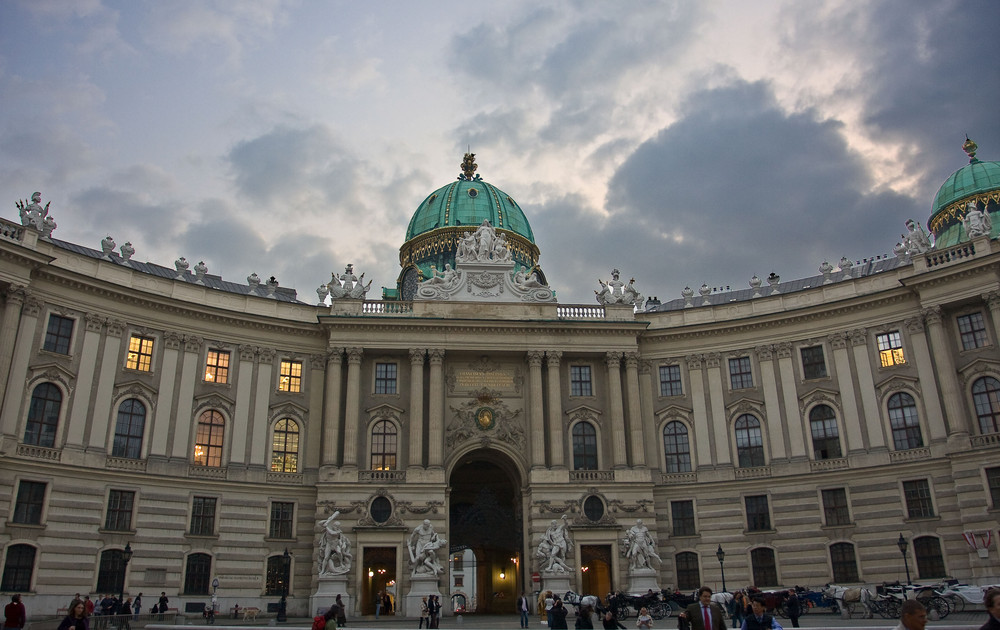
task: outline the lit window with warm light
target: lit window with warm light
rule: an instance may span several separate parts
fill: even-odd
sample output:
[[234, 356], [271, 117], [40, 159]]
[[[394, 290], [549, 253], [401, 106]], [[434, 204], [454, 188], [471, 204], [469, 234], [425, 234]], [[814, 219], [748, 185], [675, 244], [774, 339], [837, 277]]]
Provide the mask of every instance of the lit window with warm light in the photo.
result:
[[151, 366], [154, 340], [151, 338], [133, 335], [130, 338], [126, 362], [126, 368], [134, 370], [147, 372], [151, 371]]
[[372, 426], [371, 441], [371, 470], [387, 471], [396, 469], [397, 447], [397, 431], [395, 425], [387, 420], [380, 420]]
[[222, 415], [218, 411], [210, 410], [203, 413], [199, 419], [197, 430], [194, 454], [194, 464], [199, 466], [222, 467], [222, 454], [225, 425]]
[[282, 360], [280, 366], [278, 391], [297, 393], [301, 391], [302, 375], [302, 362], [286, 360]]
[[276, 423], [272, 438], [271, 472], [278, 472], [293, 473], [297, 472], [297, 462], [299, 450], [299, 425], [291, 419], [281, 419]]
[[900, 332], [898, 331], [891, 332], [877, 335], [876, 340], [882, 368], [897, 365], [901, 365], [906, 363], [903, 351]]
[[224, 384], [228, 383], [228, 375], [230, 363], [230, 352], [216, 349], [210, 349], [207, 354], [206, 361], [206, 369], [204, 378], [205, 382]]

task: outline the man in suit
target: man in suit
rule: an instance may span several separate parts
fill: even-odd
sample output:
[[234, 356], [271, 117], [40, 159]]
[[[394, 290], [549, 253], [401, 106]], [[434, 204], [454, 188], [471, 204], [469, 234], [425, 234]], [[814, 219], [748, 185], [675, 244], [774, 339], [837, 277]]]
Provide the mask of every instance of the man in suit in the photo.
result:
[[691, 630], [726, 630], [727, 626], [724, 612], [718, 604], [712, 603], [712, 589], [703, 585], [698, 591], [697, 595], [699, 601], [688, 606], [682, 614], [690, 624]]

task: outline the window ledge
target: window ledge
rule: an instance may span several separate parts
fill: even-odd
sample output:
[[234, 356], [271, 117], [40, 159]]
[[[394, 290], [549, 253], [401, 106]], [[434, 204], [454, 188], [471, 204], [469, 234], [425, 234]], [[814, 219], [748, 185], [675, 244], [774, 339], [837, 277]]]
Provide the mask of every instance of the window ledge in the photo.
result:
[[694, 533], [692, 534], [671, 534], [672, 539], [701, 539], [700, 533]]
[[188, 539], [203, 540], [218, 540], [220, 535], [216, 534], [194, 534], [189, 532], [185, 532], [184, 537]]
[[117, 530], [107, 529], [102, 527], [98, 529], [98, 533], [103, 534], [113, 535], [134, 536], [136, 535], [136, 529], [121, 530]]
[[821, 525], [820, 529], [828, 531], [831, 530], [848, 529], [852, 529], [856, 527], [856, 523], [852, 521], [848, 523], [835, 525], [831, 525], [827, 524]]
[[263, 541], [268, 542], [294, 543], [297, 542], [297, 538], [293, 537], [289, 538], [283, 538], [265, 537]]
[[931, 516], [909, 517], [904, 518], [903, 521], [905, 523], [914, 523], [927, 522], [940, 521], [941, 517], [938, 515]]
[[777, 530], [772, 528], [770, 529], [766, 529], [754, 530], [744, 529], [743, 532], [744, 535], [772, 535], [777, 533]]
[[38, 530], [45, 530], [47, 527], [47, 525], [43, 523], [17, 523], [9, 520], [4, 524], [8, 528], [20, 528]]

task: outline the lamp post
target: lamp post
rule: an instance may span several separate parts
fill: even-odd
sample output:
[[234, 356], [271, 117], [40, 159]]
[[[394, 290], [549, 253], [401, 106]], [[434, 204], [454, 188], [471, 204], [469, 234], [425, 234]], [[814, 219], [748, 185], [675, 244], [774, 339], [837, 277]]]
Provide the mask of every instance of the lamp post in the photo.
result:
[[905, 570], [906, 571], [907, 585], [911, 585], [911, 580], [908, 565], [908, 556], [907, 558], [908, 543], [901, 533], [896, 543], [903, 557]]
[[126, 576], [127, 566], [133, 555], [133, 551], [129, 543], [126, 543], [126, 545], [122, 552], [122, 566], [120, 586], [120, 591], [118, 609], [116, 613], [120, 611], [124, 602], [124, 587]]
[[716, 556], [720, 564], [720, 568], [722, 575], [722, 591], [727, 593], [725, 582], [724, 565], [725, 553], [720, 544], [716, 552]]
[[276, 619], [277, 622], [283, 622], [287, 621], [287, 596], [289, 591], [290, 565], [291, 555], [286, 547], [283, 554], [283, 568], [282, 593], [278, 608]]

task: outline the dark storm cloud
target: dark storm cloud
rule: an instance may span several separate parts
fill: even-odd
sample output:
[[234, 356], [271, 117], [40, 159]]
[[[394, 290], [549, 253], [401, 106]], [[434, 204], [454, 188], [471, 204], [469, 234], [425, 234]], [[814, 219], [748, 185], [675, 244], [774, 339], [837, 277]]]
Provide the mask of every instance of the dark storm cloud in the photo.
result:
[[[56, 216], [57, 222], [61, 216], [78, 231], [85, 225], [92, 234], [111, 234], [119, 244], [130, 240], [137, 249], [136, 257], [141, 259], [144, 254], [140, 249], [140, 242], [163, 252], [165, 248], [173, 249], [172, 241], [181, 231], [186, 220], [183, 206], [174, 199], [156, 197], [155, 201], [137, 192], [113, 187], [93, 187], [82, 191], [71, 199], [70, 208]], [[85, 216], [71, 217], [65, 215], [70, 212], [83, 212]], [[79, 242], [88, 247], [99, 247], [98, 242]], [[146, 258], [155, 262], [163, 263], [157, 258]]]
[[965, 164], [960, 148], [966, 132], [982, 146], [981, 159], [1000, 160], [1000, 62], [1000, 37], [997, 32], [1000, 21], [1000, 4], [994, 0], [956, 0], [944, 2], [914, 2], [895, 0], [870, 3], [846, 3], [840, 12], [817, 19], [817, 12], [805, 4], [793, 5], [790, 22], [795, 25], [789, 36], [789, 46], [806, 50], [851, 46], [862, 51], [855, 78], [858, 92], [864, 96], [864, 122], [874, 136], [904, 143], [913, 149], [906, 159], [911, 171], [926, 174], [918, 194], [928, 202], [944, 178]]
[[612, 267], [619, 267], [625, 276], [635, 276], [642, 292], [666, 299], [676, 297], [685, 285], [699, 285], [744, 287], [751, 274], [763, 276], [772, 271], [791, 279], [815, 275], [823, 259], [836, 263], [843, 254], [854, 259], [890, 251], [907, 216], [924, 217], [912, 199], [888, 192], [869, 194], [871, 179], [861, 159], [847, 148], [837, 123], [819, 120], [813, 112], [787, 114], [776, 104], [768, 84], [737, 81], [728, 86], [694, 93], [683, 106], [679, 120], [639, 147], [624, 163], [610, 182], [606, 208], [612, 216], [597, 221], [567, 204], [560, 208], [544, 207], [531, 215], [537, 231], [560, 229], [552, 251], [544, 251], [546, 273], [555, 280], [552, 268], [599, 267], [605, 278]]

